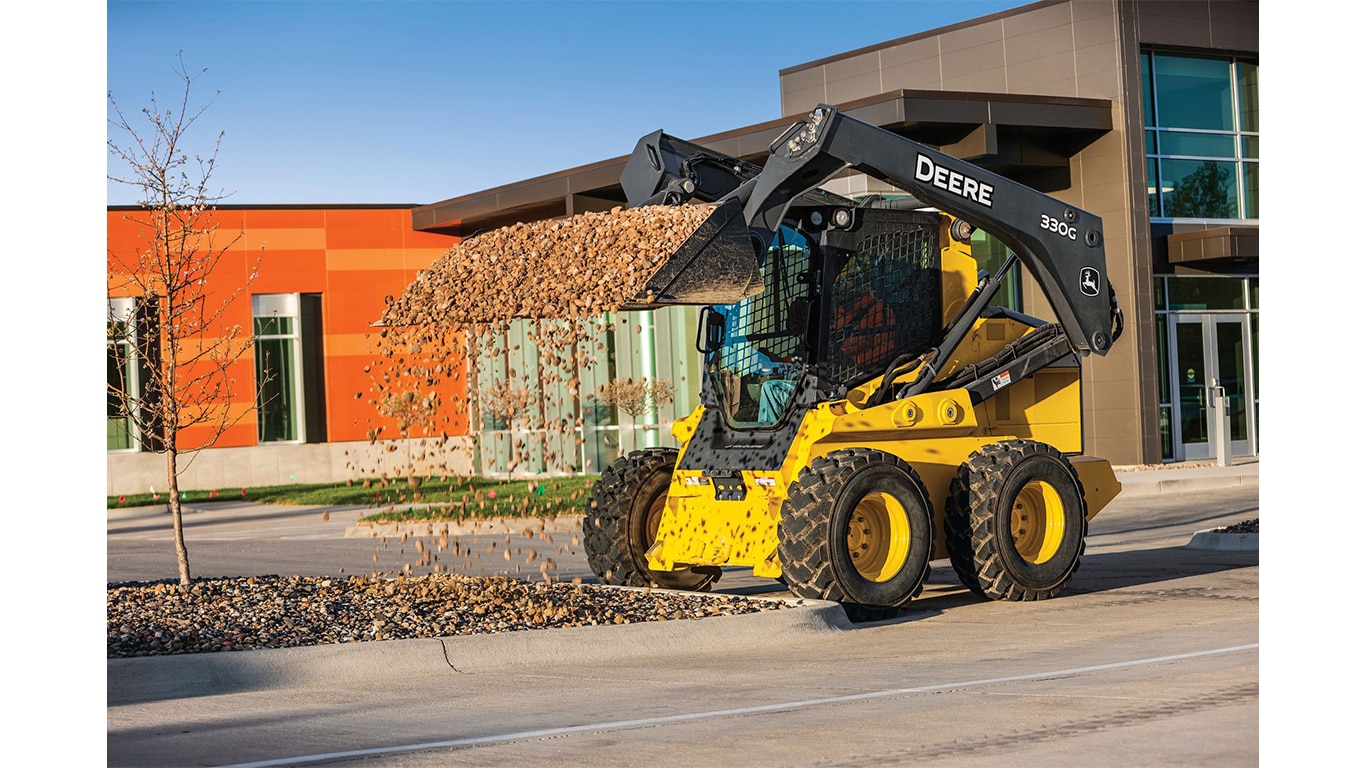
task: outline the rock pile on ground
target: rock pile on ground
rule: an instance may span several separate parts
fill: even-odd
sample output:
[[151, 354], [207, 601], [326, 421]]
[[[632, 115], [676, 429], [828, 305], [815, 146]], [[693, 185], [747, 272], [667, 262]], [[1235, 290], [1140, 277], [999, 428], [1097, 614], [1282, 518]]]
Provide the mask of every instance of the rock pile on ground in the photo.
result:
[[459, 324], [489, 324], [513, 318], [583, 319], [613, 311], [642, 292], [648, 279], [714, 210], [706, 205], [618, 207], [609, 212], [589, 212], [562, 219], [520, 223], [479, 234], [456, 244], [388, 305], [380, 323], [390, 326], [449, 326]]
[[546, 628], [708, 618], [787, 608], [784, 602], [737, 597], [656, 590], [630, 590], [561, 582], [526, 582], [507, 577], [475, 578], [456, 575], [429, 575], [412, 578], [386, 579], [374, 576], [341, 578], [267, 576], [194, 580], [185, 590], [175, 581], [110, 584], [107, 591], [108, 658], [115, 658], [306, 646], [340, 643], [496, 633]]
[[1216, 533], [1259, 533], [1259, 517], [1253, 519], [1245, 520], [1233, 525], [1213, 530]]

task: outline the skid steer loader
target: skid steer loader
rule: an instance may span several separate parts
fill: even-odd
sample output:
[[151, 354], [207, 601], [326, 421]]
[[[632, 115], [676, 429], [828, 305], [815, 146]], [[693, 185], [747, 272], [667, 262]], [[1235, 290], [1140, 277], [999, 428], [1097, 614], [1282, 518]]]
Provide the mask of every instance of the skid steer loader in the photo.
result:
[[[838, 601], [855, 621], [884, 617], [920, 594], [932, 560], [947, 558], [967, 589], [992, 600], [1037, 600], [1058, 595], [1078, 566], [1089, 520], [1121, 489], [1107, 460], [1082, 455], [1080, 360], [1092, 353], [1104, 356], [1122, 333], [1122, 316], [1107, 278], [1101, 220], [1089, 212], [821, 104], [775, 139], [762, 169], [657, 131], [640, 140], [620, 179], [631, 206], [705, 204], [716, 210], [624, 309], [700, 303], [697, 349], [706, 357], [699, 407], [671, 429], [681, 447], [636, 451], [614, 461], [593, 488], [583, 525], [589, 565], [607, 584], [707, 590], [727, 566], [783, 581], [795, 596]], [[1058, 320], [1048, 322], [991, 304], [994, 294], [1017, 262], [1027, 268], [1050, 301]], [[909, 192], [909, 197], [853, 201], [817, 188], [850, 168]], [[990, 232], [1011, 251], [995, 275], [979, 269], [969, 245], [974, 227]]]

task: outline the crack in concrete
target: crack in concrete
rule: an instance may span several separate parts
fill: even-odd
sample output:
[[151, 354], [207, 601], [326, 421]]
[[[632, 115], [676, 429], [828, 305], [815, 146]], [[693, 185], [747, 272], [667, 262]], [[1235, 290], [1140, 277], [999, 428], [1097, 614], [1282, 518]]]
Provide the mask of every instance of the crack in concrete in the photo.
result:
[[450, 648], [445, 639], [438, 638], [442, 648], [443, 658], [449, 667], [455, 672], [459, 674], [467, 674], [457, 667], [455, 666], [450, 657]]

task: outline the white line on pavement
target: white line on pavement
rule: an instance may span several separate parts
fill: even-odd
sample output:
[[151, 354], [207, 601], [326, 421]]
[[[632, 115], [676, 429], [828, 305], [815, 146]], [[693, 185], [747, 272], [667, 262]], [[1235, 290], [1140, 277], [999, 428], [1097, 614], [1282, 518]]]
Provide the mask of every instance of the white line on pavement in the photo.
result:
[[222, 768], [269, 768], [307, 764], [313, 762], [446, 748], [466, 747], [529, 739], [537, 739], [577, 733], [623, 729], [783, 711], [914, 694], [1015, 682], [1047, 679], [1165, 663], [1194, 658], [1237, 653], [1260, 648], [1258, 643], [1203, 651], [1020, 675], [869, 692], [858, 694], [787, 702], [749, 707], [563, 727], [466, 738], [308, 755], [237, 764]]

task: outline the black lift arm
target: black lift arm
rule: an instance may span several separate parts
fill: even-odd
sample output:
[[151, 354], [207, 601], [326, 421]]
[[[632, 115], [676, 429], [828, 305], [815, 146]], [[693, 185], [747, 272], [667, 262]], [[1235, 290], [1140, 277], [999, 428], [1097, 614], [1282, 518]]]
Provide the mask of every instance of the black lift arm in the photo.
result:
[[851, 168], [904, 189], [926, 203], [989, 232], [1016, 253], [1044, 290], [1073, 348], [1083, 354], [1091, 352], [1104, 355], [1122, 330], [1122, 318], [1107, 276], [1101, 218], [1021, 184], [901, 136], [843, 114], [829, 105], [819, 105], [805, 120], [795, 123], [772, 144], [770, 156], [748, 191], [744, 216], [757, 242], [768, 243], [780, 225], [788, 208], [804, 195], [837, 174]]

